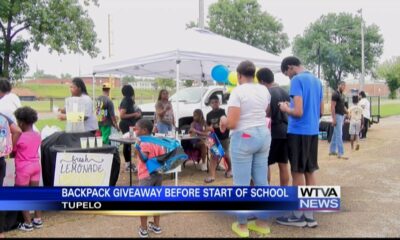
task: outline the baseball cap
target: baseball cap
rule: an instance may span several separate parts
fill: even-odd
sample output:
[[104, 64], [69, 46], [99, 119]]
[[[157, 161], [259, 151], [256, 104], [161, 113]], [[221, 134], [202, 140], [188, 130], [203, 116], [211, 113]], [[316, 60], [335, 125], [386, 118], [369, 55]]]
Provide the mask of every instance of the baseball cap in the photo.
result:
[[110, 89], [111, 87], [110, 83], [103, 83], [102, 88], [105, 89]]

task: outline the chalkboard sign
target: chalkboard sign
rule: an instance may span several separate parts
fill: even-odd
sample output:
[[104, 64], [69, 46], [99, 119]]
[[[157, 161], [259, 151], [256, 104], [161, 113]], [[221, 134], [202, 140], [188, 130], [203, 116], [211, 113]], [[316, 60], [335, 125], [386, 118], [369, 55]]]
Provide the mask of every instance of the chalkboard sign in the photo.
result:
[[108, 186], [110, 181], [110, 175], [113, 157], [113, 154], [91, 153], [84, 153], [62, 152], [57, 153], [55, 173], [54, 182], [54, 186]]

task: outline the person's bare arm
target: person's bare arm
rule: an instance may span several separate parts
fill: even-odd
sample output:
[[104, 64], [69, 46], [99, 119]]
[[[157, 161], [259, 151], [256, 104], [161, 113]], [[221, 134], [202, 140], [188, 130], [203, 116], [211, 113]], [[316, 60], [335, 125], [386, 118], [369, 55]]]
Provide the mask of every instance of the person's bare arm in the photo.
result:
[[117, 123], [117, 121], [116, 116], [112, 116], [111, 119], [112, 119], [112, 123], [113, 127], [117, 129], [119, 132], [120, 130], [120, 129]]
[[[148, 158], [149, 154], [149, 153], [142, 150], [141, 149], [142, 153], [141, 155], [140, 153], [136, 147], [136, 145], [134, 148], [135, 154], [137, 157], [136, 159], [139, 161], [146, 162]], [[140, 144], [140, 142], [139, 140], [138, 143], [135, 144]], [[144, 156], [147, 159], [143, 159]]]
[[209, 130], [207, 128], [206, 126], [204, 131], [196, 131], [197, 134], [201, 136], [208, 136], [209, 132]]
[[141, 117], [141, 112], [137, 112], [128, 114], [126, 113], [126, 109], [121, 109], [119, 110], [120, 112], [120, 118], [122, 119], [137, 118]]
[[171, 109], [171, 105], [168, 104], [166, 107], [167, 108], [163, 108], [162, 104], [157, 104], [156, 107], [156, 111], [157, 115], [161, 117], [162, 118], [166, 113], [168, 111]]
[[192, 133], [196, 133], [196, 129], [194, 127], [194, 122], [192, 122], [190, 126], [189, 133], [191, 134]]
[[12, 142], [13, 146], [16, 146], [16, 144], [22, 132], [22, 130], [14, 123], [13, 122], [10, 126], [10, 131], [12, 135]]
[[58, 114], [57, 118], [62, 121], [64, 121], [68, 118], [66, 118], [66, 114], [65, 113], [61, 113], [59, 114]]
[[303, 101], [301, 96], [294, 96], [293, 100], [294, 104], [294, 108], [290, 108], [288, 102], [281, 102], [279, 105], [281, 111], [286, 113], [291, 116], [300, 118], [303, 114]]
[[266, 115], [269, 119], [271, 116], [271, 105], [269, 104], [266, 111]]
[[240, 114], [241, 112], [240, 107], [229, 107], [228, 110], [227, 123], [227, 127], [230, 129], [235, 129], [237, 126], [240, 118]]

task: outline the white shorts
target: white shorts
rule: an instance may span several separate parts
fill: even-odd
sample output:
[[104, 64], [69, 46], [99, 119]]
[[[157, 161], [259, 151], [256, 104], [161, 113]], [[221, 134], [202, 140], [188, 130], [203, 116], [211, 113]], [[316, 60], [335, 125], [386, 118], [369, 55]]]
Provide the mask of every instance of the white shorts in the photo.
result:
[[350, 122], [349, 127], [349, 134], [352, 135], [358, 135], [360, 133], [361, 127], [361, 122]]

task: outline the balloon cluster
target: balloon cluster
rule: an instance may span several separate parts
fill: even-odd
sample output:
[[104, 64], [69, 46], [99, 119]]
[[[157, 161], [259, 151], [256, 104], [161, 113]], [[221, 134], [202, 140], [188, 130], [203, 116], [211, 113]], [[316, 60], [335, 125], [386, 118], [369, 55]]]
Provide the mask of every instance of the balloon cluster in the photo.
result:
[[[211, 76], [217, 83], [221, 83], [227, 85], [227, 91], [230, 93], [238, 84], [238, 76], [236, 71], [232, 71], [230, 72], [228, 68], [226, 66], [222, 65], [216, 65], [211, 71]], [[258, 79], [255, 75], [254, 82], [258, 83]], [[256, 70], [256, 74], [257, 76], [258, 69], [257, 67]]]

